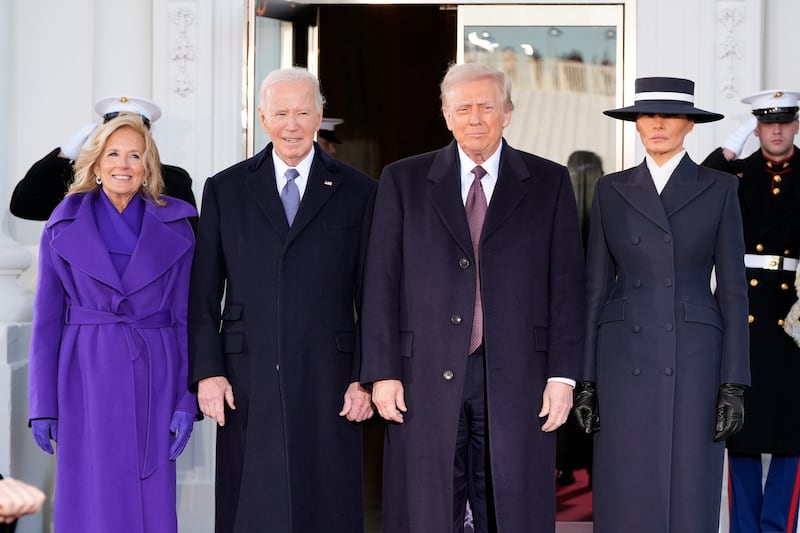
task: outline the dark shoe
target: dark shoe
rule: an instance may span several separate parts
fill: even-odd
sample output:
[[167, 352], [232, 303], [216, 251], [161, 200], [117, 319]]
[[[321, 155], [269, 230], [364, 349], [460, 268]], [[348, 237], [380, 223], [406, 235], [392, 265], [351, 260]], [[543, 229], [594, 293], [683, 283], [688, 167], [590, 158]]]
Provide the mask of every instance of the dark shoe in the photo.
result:
[[557, 486], [563, 487], [568, 486], [572, 484], [576, 481], [575, 477], [572, 471], [558, 470], [556, 478], [556, 482]]

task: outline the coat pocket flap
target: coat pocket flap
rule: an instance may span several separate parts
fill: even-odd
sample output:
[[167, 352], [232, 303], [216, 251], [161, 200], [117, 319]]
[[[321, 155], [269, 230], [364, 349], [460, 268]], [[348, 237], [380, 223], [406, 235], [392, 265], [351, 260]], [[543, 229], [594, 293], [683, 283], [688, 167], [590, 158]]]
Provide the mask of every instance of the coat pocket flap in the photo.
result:
[[686, 322], [693, 322], [711, 325], [721, 330], [723, 330], [722, 318], [720, 312], [716, 309], [706, 305], [688, 302], [684, 302], [684, 318]]
[[228, 303], [230, 304], [226, 304], [221, 316], [222, 320], [239, 320], [241, 317], [243, 305], [239, 304], [232, 304]]
[[606, 303], [601, 310], [598, 319], [598, 324], [617, 321], [625, 321], [625, 312], [626, 300], [619, 300], [613, 300]]

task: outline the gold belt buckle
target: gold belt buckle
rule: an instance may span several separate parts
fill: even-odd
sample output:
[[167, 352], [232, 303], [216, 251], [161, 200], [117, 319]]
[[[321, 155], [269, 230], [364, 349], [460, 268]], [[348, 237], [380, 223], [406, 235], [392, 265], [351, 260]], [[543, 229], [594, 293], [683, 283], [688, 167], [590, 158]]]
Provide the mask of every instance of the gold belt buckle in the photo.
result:
[[768, 260], [763, 268], [770, 270], [778, 270], [782, 268], [783, 261], [783, 257], [775, 255], [771, 255], [769, 256], [765, 256]]

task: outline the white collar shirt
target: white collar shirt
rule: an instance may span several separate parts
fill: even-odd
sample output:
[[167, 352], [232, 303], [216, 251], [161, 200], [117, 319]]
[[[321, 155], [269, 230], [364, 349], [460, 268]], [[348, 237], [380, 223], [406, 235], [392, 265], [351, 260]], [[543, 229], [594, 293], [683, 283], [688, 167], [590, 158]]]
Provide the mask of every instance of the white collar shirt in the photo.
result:
[[[490, 202], [498, 177], [500, 156], [502, 143], [495, 152], [480, 165], [484, 168], [486, 174], [481, 180], [481, 182], [488, 206]], [[458, 150], [460, 166], [461, 194], [463, 204], [466, 205], [466, 201], [469, 190], [474, 180], [474, 175], [472, 171], [477, 165], [458, 145]]]
[[686, 150], [681, 150], [680, 152], [671, 158], [659, 167], [653, 158], [648, 154], [646, 154], [646, 163], [654, 184], [659, 195], [660, 195], [674, 171], [686, 153]]
[[313, 146], [306, 157], [295, 167], [290, 167], [278, 157], [273, 148], [272, 155], [275, 172], [277, 190], [279, 195], [288, 181], [285, 176], [286, 171], [290, 168], [294, 168], [298, 171], [299, 175], [294, 181], [298, 188], [300, 197], [302, 199], [307, 185], [314, 154]]

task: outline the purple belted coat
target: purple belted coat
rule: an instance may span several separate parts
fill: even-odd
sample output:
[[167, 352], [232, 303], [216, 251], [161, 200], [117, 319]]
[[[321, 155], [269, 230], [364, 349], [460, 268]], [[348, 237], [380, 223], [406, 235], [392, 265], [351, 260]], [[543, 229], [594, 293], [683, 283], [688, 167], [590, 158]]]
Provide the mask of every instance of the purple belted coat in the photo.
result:
[[35, 300], [30, 360], [29, 417], [58, 419], [57, 466], [55, 498], [55, 529], [60, 533], [83, 533], [116, 531], [157, 533], [177, 531], [175, 462], [169, 462], [168, 451], [173, 438], [169, 426], [174, 410], [196, 413], [196, 402], [187, 385], [187, 339], [186, 324], [189, 274], [195, 241], [187, 217], [196, 216], [194, 207], [168, 196], [165, 208], [146, 200], [137, 244], [122, 276], [117, 273], [98, 229], [92, 205], [99, 198], [97, 192], [71, 195], [59, 204], [44, 228], [40, 246], [39, 279]]

